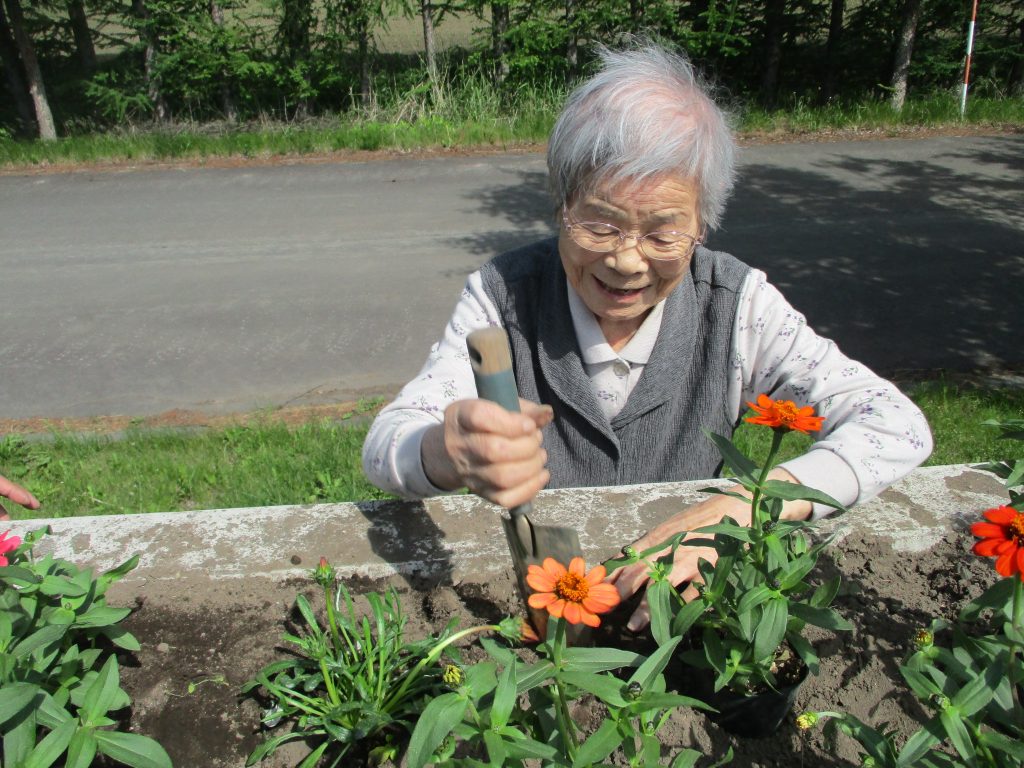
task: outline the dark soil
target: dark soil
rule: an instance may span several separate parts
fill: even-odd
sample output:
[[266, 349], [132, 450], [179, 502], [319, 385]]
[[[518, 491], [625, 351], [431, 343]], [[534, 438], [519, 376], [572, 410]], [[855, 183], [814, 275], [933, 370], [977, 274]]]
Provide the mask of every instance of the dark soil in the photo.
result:
[[[805, 709], [843, 709], [876, 726], [885, 723], [908, 734], [926, 714], [907, 690], [897, 669], [916, 630], [936, 616], [952, 618], [965, 601], [979, 595], [995, 576], [990, 563], [969, 554], [970, 536], [958, 531], [925, 553], [895, 552], [888, 542], [854, 533], [834, 545], [820, 563], [822, 577], [842, 573], [845, 581], [835, 607], [857, 627], [852, 633], [834, 634], [816, 629], [811, 637], [821, 658], [821, 672], [801, 685], [794, 708], [775, 735], [765, 739], [742, 739], [729, 735], [697, 711], [678, 711], [661, 732], [666, 757], [688, 746], [717, 757], [732, 747], [736, 755], [733, 765], [763, 768], [802, 765], [821, 767], [856, 765], [858, 752], [853, 742], [827, 743], [819, 730], [806, 735], [794, 727], [794, 716]], [[317, 590], [307, 581], [276, 582], [249, 580], [211, 582], [186, 578], [173, 585], [148, 584], [142, 591], [146, 596], [126, 622], [142, 643], [142, 651], [124, 658], [123, 681], [133, 700], [131, 728], [160, 740], [179, 768], [240, 766], [265, 736], [259, 726], [260, 706], [254, 699], [239, 697], [239, 688], [266, 664], [284, 655], [281, 633], [294, 630], [292, 606], [300, 590], [317, 606]], [[396, 577], [392, 581], [409, 616], [408, 635], [412, 640], [441, 630], [454, 616], [464, 628], [521, 612], [512, 577], [479, 583], [438, 584], [418, 583]], [[602, 644], [650, 650], [650, 638], [621, 631], [626, 611], [609, 616], [594, 640]], [[295, 766], [307, 748], [298, 743], [281, 748], [264, 766]], [[597, 725], [603, 716], [599, 704], [584, 702], [575, 712], [581, 724]], [[357, 580], [348, 584], [356, 594], [383, 590], [387, 583]]]

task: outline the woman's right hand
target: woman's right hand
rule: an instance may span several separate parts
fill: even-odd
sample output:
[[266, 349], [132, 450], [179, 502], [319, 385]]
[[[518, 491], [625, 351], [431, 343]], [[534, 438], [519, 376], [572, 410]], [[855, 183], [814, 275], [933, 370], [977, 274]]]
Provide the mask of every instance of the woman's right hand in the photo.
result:
[[551, 422], [553, 415], [552, 407], [520, 399], [521, 413], [513, 413], [490, 401], [473, 399], [457, 401], [446, 407], [443, 424], [431, 428], [425, 435], [421, 449], [424, 471], [435, 486], [449, 490], [464, 487], [483, 498], [507, 508], [514, 507], [531, 500], [548, 482], [550, 475], [545, 466], [548, 455], [542, 446], [542, 428]]
[[[40, 503], [30, 492], [1, 475], [0, 476], [0, 497], [5, 497], [18, 504], [32, 510], [40, 508]], [[0, 504], [0, 520], [10, 520], [9, 514], [2, 504]]]

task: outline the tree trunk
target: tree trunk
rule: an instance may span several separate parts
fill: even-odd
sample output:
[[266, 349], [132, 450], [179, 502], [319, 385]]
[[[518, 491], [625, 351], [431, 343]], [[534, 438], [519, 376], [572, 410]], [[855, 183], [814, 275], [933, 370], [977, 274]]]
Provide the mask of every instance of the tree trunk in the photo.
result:
[[95, 49], [84, 6], [83, 0], [68, 0], [68, 13], [79, 60], [84, 73], [88, 75], [95, 72], [97, 65]]
[[495, 86], [502, 86], [509, 73], [509, 68], [507, 58], [507, 45], [505, 39], [509, 23], [509, 8], [507, 0], [496, 0], [491, 3], [492, 23], [492, 53], [495, 64], [494, 74]]
[[907, 83], [917, 25], [920, 17], [921, 9], [921, 0], [906, 0], [903, 11], [901, 29], [894, 60], [891, 84], [891, 106], [897, 112], [901, 111], [905, 102], [907, 90]]
[[436, 52], [433, 19], [433, 10], [431, 0], [421, 0], [421, 11], [423, 30], [425, 61], [429, 80], [433, 85], [437, 80]]
[[845, 0], [832, 0], [831, 7], [829, 30], [826, 46], [824, 74], [821, 90], [822, 101], [827, 103], [835, 96], [839, 62], [839, 53], [842, 39], [845, 9]]
[[566, 63], [567, 70], [566, 74], [567, 80], [571, 81], [575, 77], [578, 67], [578, 39], [576, 33], [576, 0], [565, 0], [565, 23], [567, 32]]
[[165, 122], [169, 116], [169, 111], [160, 86], [159, 77], [156, 70], [157, 50], [157, 41], [150, 28], [150, 15], [144, 0], [132, 0], [132, 10], [139, 24], [139, 30], [140, 41], [145, 45], [144, 56], [144, 71], [147, 88], [147, 95], [153, 107], [155, 119], [159, 122]]
[[786, 0], [768, 0], [765, 7], [765, 30], [763, 52], [762, 75], [760, 87], [761, 102], [767, 107], [774, 106], [777, 88], [782, 52], [782, 43], [786, 9]]
[[[222, 67], [220, 74], [220, 96], [222, 112], [228, 122], [237, 122], [237, 112], [227, 73]], [[212, 20], [219, 32], [223, 30], [224, 23], [223, 11], [217, 0], [209, 0], [209, 11]], [[221, 56], [226, 53], [225, 47], [222, 42], [219, 44]]]
[[629, 0], [629, 8], [632, 31], [636, 33], [640, 32], [643, 24], [644, 14], [644, 5], [643, 0]]
[[39, 138], [43, 140], [56, 140], [56, 129], [48, 102], [44, 84], [33, 44], [25, 28], [20, 0], [5, 0], [10, 27], [23, 65], [28, 87], [28, 93], [34, 109]]
[[1010, 96], [1017, 97], [1024, 95], [1024, 18], [1019, 23], [1019, 27], [1018, 54], [1013, 63], [1007, 81], [1007, 90]]
[[10, 25], [2, 2], [0, 2], [0, 61], [4, 70], [7, 87], [16, 106], [19, 124], [19, 130], [26, 135], [37, 135], [37, 126], [34, 115], [33, 106], [25, 83], [24, 72]]

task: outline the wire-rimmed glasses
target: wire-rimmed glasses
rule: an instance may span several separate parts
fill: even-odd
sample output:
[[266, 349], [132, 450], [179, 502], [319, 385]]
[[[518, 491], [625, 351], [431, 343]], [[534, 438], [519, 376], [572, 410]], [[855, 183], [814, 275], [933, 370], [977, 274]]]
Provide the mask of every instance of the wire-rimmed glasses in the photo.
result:
[[627, 237], [636, 240], [639, 249], [647, 259], [662, 262], [676, 262], [689, 256], [697, 245], [701, 244], [702, 240], [686, 233], [672, 230], [652, 232], [644, 235], [630, 234], [611, 224], [591, 221], [577, 222], [570, 221], [567, 207], [563, 207], [563, 225], [574, 242], [586, 250], [598, 253], [607, 253], [615, 251], [622, 247]]

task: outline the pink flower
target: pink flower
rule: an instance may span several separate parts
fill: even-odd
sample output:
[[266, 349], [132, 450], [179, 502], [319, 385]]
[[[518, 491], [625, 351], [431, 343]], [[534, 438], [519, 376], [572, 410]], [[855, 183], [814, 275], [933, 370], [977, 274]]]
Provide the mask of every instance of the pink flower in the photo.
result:
[[10, 532], [9, 530], [0, 534], [0, 566], [7, 566], [9, 563], [6, 554], [11, 551], [17, 549], [20, 545], [22, 541], [20, 537], [16, 536], [9, 536]]

